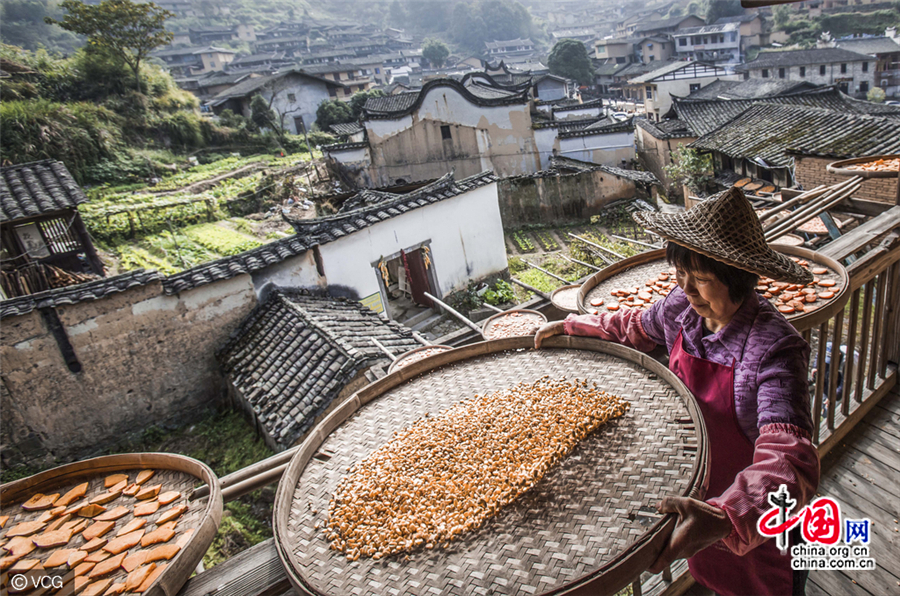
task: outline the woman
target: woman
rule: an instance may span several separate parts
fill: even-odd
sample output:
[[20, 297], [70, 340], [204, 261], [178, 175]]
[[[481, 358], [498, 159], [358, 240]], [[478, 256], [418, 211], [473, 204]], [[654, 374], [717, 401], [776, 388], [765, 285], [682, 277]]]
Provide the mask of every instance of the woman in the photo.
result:
[[772, 507], [766, 497], [783, 483], [797, 502], [796, 512], [813, 498], [819, 481], [819, 458], [810, 440], [812, 428], [807, 380], [809, 346], [773, 306], [755, 292], [759, 274], [797, 284], [812, 281], [809, 272], [766, 246], [760, 223], [741, 191], [734, 188], [681, 214], [634, 214], [640, 224], [668, 240], [666, 258], [676, 270], [677, 288], [647, 311], [623, 310], [614, 314], [574, 315], [541, 327], [534, 340], [537, 348], [548, 337], [559, 334], [599, 337], [647, 352], [659, 345], [666, 345], [670, 356], [669, 366], [697, 398], [710, 440], [710, 477], [705, 501], [669, 496], [659, 505], [661, 512], [678, 514], [678, 521], [661, 555], [649, 570], [656, 573], [677, 558], [687, 558], [694, 579], [719, 594], [803, 594], [806, 576], [791, 571], [789, 553], [783, 554], [756, 530], [757, 520]]

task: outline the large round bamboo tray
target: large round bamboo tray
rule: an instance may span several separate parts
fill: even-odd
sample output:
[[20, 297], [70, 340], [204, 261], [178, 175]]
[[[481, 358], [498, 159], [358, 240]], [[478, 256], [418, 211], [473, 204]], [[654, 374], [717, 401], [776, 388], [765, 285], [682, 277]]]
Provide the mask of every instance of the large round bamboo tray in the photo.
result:
[[[578, 304], [581, 314], [590, 312], [588, 305], [593, 298], [598, 297], [610, 302], [610, 290], [621, 287], [642, 286], [647, 279], [669, 269], [665, 256], [665, 249], [660, 249], [643, 253], [618, 262], [593, 275], [585, 281], [578, 295]], [[818, 301], [815, 309], [804, 312], [785, 315], [787, 320], [799, 331], [811, 328], [831, 318], [839, 310], [843, 309], [850, 296], [849, 287], [849, 277], [844, 267], [838, 262], [817, 252], [801, 247], [773, 244], [773, 249], [787, 256], [807, 261], [811, 267], [818, 266], [827, 269], [828, 273], [817, 277], [835, 281], [836, 294], [828, 302]], [[600, 312], [604, 312], [604, 307], [600, 306]]]
[[514, 309], [498, 313], [486, 319], [482, 326], [482, 335], [484, 339], [490, 341], [492, 338], [491, 333], [494, 326], [504, 318], [514, 314], [522, 314], [534, 319], [537, 328], [540, 328], [543, 324], [547, 322], [547, 317], [542, 313], [538, 311], [529, 309]]
[[[279, 483], [274, 512], [276, 545], [291, 582], [301, 594], [388, 594], [406, 596], [436, 593], [454, 595], [489, 593], [512, 595], [580, 593], [598, 595], [613, 594], [636, 579], [657, 557], [676, 518], [657, 514], [654, 506], [667, 494], [701, 498], [709, 460], [705, 426], [694, 399], [683, 383], [661, 363], [626, 347], [590, 338], [558, 336], [545, 340], [545, 349], [533, 350], [533, 337], [518, 337], [479, 343], [438, 354], [387, 376], [356, 393], [315, 427], [293, 458]], [[525, 382], [532, 382], [543, 376], [590, 379], [603, 389], [631, 401], [628, 413], [595, 431], [535, 486], [478, 529], [464, 535], [444, 549], [418, 550], [377, 560], [364, 557], [352, 562], [330, 546], [321, 528], [327, 521], [328, 502], [346, 470], [421, 417], [436, 414], [458, 401]]]
[[[162, 491], [179, 491], [182, 497], [169, 505], [163, 506], [155, 513], [146, 517], [147, 522], [144, 528], [148, 532], [156, 528], [155, 521], [173, 506], [186, 503], [189, 509], [177, 519], [176, 536], [165, 544], [174, 544], [188, 529], [194, 532], [175, 557], [168, 561], [156, 561], [168, 565], [144, 594], [154, 596], [175, 595], [189, 578], [212, 542], [221, 519], [223, 504], [219, 480], [208, 466], [192, 458], [166, 453], [135, 453], [100, 457], [62, 466], [0, 486], [0, 501], [2, 505], [2, 515], [10, 515], [4, 531], [19, 523], [39, 518], [45, 511], [25, 511], [20, 505], [36, 493], [52, 494], [57, 493], [64, 494], [76, 486], [85, 482], [90, 482], [86, 495], [76, 502], [86, 501], [105, 492], [104, 479], [111, 474], [126, 473], [132, 482], [141, 470], [152, 469], [156, 472], [143, 486], [162, 484]], [[129, 514], [115, 521], [115, 527], [102, 537], [113, 540], [118, 531], [136, 517]], [[210, 495], [193, 501], [188, 500], [194, 488], [202, 483], [210, 487]], [[123, 495], [105, 505], [108, 510], [121, 505], [131, 507], [135, 502], [134, 498]], [[55, 549], [37, 549], [25, 557], [46, 559]], [[76, 549], [86, 541], [80, 532], [64, 548]], [[127, 574], [121, 568], [112, 575], [113, 583], [124, 582]], [[127, 551], [129, 555], [141, 549], [139, 544]], [[67, 582], [73, 578], [69, 572], [65, 577]]]
[[555, 289], [550, 295], [551, 302], [555, 307], [561, 311], [571, 313], [579, 313], [577, 303], [577, 294], [581, 284], [571, 284]]
[[389, 374], [410, 365], [415, 362], [441, 352], [453, 349], [451, 346], [441, 345], [425, 345], [408, 351], [399, 356], [393, 361], [388, 369]]
[[864, 170], [848, 169], [848, 166], [856, 165], [873, 162], [880, 159], [890, 160], [900, 158], [900, 154], [892, 154], [888, 155], [880, 155], [856, 158], [832, 162], [826, 166], [827, 172], [845, 176], [858, 176], [864, 178], [897, 178], [900, 172], [896, 171], [868, 171]]

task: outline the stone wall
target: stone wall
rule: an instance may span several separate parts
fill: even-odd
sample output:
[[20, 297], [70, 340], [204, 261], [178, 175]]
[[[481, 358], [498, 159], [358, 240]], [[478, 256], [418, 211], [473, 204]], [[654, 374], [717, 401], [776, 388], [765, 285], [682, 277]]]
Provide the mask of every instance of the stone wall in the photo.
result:
[[[831, 185], [846, 181], [847, 176], [829, 173], [825, 167], [837, 159], [795, 155], [795, 171], [796, 181], [806, 189], [810, 189], [822, 184]], [[896, 178], [864, 179], [860, 190], [852, 195], [856, 198], [890, 204], [895, 204], [897, 200], [897, 186], [898, 182]]]
[[[0, 439], [4, 467], [19, 463], [48, 464], [93, 456], [139, 434], [155, 424], [186, 424], [223, 398], [225, 386], [213, 354], [258, 302], [249, 274], [209, 284], [173, 296], [166, 295], [159, 280], [96, 300], [89, 300], [3, 319], [0, 329], [0, 358], [3, 364]], [[71, 347], [67, 363], [57, 334], [51, 333], [57, 316]], [[72, 367], [72, 350], [78, 364]]]
[[666, 139], [658, 139], [641, 127], [636, 126], [636, 146], [638, 159], [647, 171], [651, 172], [661, 181], [670, 201], [677, 199], [680, 190], [676, 182], [666, 174], [664, 167], [672, 164], [671, 152], [680, 146], [689, 144], [697, 139], [693, 137]]
[[644, 196], [633, 181], [621, 178], [599, 170], [563, 175], [525, 176], [501, 179], [498, 183], [499, 203], [504, 228], [516, 227], [530, 223], [547, 223], [587, 218], [600, 212], [603, 207], [616, 200]]

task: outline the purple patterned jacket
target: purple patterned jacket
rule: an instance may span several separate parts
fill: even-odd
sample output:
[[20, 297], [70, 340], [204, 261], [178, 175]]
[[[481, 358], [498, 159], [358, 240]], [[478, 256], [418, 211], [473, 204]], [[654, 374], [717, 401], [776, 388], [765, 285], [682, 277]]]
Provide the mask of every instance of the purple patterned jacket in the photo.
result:
[[738, 475], [733, 484], [722, 496], [707, 501], [726, 511], [734, 527], [733, 534], [723, 541], [734, 553], [744, 554], [765, 540], [756, 532], [756, 520], [769, 508], [767, 493], [784, 483], [801, 505], [809, 502], [819, 484], [819, 462], [817, 450], [810, 440], [812, 425], [807, 377], [810, 347], [780, 313], [765, 299], [755, 294], [744, 302], [727, 325], [716, 333], [703, 337], [702, 318], [695, 312], [680, 287], [646, 311], [629, 310], [595, 315], [568, 315], [564, 323], [565, 334], [597, 337], [647, 352], [659, 345], [665, 345], [670, 353], [680, 331], [683, 337], [683, 349], [692, 355], [734, 368], [735, 413], [739, 426], [755, 446], [753, 464]]

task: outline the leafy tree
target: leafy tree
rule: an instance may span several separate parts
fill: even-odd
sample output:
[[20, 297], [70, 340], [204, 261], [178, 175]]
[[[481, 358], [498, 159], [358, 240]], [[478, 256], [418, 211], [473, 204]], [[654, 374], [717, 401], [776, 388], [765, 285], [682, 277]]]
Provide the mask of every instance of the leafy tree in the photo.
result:
[[398, 0], [393, 0], [389, 8], [389, 23], [395, 27], [402, 27], [405, 25], [407, 18], [406, 12]]
[[323, 131], [328, 131], [331, 124], [345, 123], [353, 121], [353, 115], [351, 107], [346, 103], [336, 99], [322, 102], [318, 107], [316, 113], [316, 125]]
[[140, 73], [141, 62], [156, 48], [170, 42], [175, 36], [164, 28], [165, 20], [176, 15], [150, 2], [138, 4], [129, 0], [104, 0], [97, 5], [87, 5], [78, 0], [63, 0], [60, 6], [68, 12], [61, 21], [45, 16], [45, 23], [56, 24], [69, 31], [87, 36], [89, 44], [106, 49], [121, 58], [133, 71], [138, 92], [141, 88]]
[[709, 24], [713, 23], [720, 18], [733, 16], [737, 16], [743, 14], [744, 10], [741, 4], [740, 0], [705, 0], [705, 6], [706, 22]]
[[584, 85], [590, 85], [593, 81], [593, 67], [585, 46], [581, 41], [570, 39], [562, 39], [554, 46], [548, 58], [548, 66], [551, 73], [575, 80]]
[[664, 167], [666, 174], [680, 184], [686, 185], [692, 190], [696, 192], [702, 191], [712, 176], [712, 162], [709, 154], [703, 154], [696, 150], [682, 145], [672, 152], [673, 163]]
[[251, 112], [250, 120], [254, 126], [261, 130], [266, 128], [270, 128], [277, 131], [281, 131], [278, 125], [278, 118], [274, 111], [264, 97], [259, 94], [255, 94], [251, 100], [250, 108]]
[[45, 24], [44, 19], [48, 16], [57, 16], [61, 14], [54, 2], [47, 0], [3, 0], [0, 4], [0, 37], [5, 43], [31, 50], [42, 48], [52, 52], [72, 52], [84, 43], [73, 33]]
[[878, 87], [874, 87], [869, 90], [866, 97], [868, 101], [876, 103], [881, 103], [885, 101], [886, 95], [885, 91]]
[[783, 30], [784, 28], [790, 20], [790, 10], [788, 6], [784, 5], [777, 6], [773, 12], [774, 16], [774, 22], [776, 30]]
[[[484, 41], [505, 40], [532, 37], [534, 27], [530, 13], [522, 4], [508, 0], [482, 0], [477, 2], [459, 2], [454, 5], [449, 17], [449, 27], [453, 40], [473, 51], [484, 52]], [[421, 3], [431, 6], [434, 3]]]
[[446, 59], [450, 54], [449, 48], [441, 41], [433, 39], [427, 39], [424, 44], [422, 54], [425, 59], [435, 68], [440, 68]]
[[376, 89], [368, 91], [363, 91], [355, 93], [348, 102], [351, 109], [351, 118], [346, 122], [350, 122], [358, 120], [362, 113], [366, 101], [370, 98], [382, 97], [386, 95], [383, 91]]

